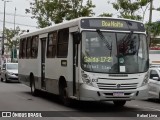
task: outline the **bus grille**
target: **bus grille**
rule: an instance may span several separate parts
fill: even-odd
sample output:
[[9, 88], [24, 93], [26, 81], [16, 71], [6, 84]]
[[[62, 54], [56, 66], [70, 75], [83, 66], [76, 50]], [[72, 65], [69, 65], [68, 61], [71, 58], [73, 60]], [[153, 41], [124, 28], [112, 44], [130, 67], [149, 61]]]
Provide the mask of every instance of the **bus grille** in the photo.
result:
[[97, 83], [99, 89], [108, 90], [123, 90], [136, 89], [138, 84], [139, 83], [128, 83], [120, 84], [116, 84], [112, 83], [114, 84], [110, 83]]

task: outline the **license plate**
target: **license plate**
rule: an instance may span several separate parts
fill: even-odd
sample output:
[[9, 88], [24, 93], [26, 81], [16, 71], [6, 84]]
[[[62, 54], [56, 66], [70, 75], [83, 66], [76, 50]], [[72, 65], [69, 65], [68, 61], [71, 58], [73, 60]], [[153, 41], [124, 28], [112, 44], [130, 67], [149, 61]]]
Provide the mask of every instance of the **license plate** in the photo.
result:
[[124, 93], [122, 92], [117, 92], [113, 93], [113, 96], [124, 96]]

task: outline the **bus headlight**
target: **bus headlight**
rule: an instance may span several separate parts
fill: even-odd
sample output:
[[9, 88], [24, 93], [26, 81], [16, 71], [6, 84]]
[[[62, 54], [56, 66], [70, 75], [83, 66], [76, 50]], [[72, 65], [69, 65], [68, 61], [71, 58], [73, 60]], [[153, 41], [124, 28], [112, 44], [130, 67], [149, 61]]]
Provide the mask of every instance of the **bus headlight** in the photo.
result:
[[87, 74], [82, 74], [82, 79], [85, 84], [93, 86], [92, 84], [92, 80], [90, 78]]
[[147, 84], [149, 80], [149, 76], [148, 71], [144, 78], [141, 86], [143, 86]]

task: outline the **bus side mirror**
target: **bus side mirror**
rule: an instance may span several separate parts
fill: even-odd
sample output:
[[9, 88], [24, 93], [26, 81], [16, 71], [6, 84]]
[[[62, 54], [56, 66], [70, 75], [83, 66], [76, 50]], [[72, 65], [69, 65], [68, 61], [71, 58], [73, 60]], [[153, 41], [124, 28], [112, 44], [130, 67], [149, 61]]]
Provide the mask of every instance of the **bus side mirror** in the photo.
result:
[[75, 44], [79, 44], [81, 40], [81, 33], [77, 32], [74, 32], [73, 35], [73, 39]]

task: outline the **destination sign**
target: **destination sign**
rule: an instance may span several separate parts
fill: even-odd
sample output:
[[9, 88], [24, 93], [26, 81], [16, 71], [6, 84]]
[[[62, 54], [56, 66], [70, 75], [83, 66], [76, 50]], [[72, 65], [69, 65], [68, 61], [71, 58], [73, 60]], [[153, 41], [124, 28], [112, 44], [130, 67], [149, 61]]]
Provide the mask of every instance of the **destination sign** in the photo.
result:
[[113, 19], [107, 18], [109, 19], [105, 18], [92, 18], [90, 19], [82, 19], [81, 22], [81, 27], [85, 29], [100, 29], [115, 30], [119, 30], [123, 31], [121, 30], [132, 31], [130, 30], [134, 31], [138, 31], [145, 32], [145, 29], [143, 24], [141, 23], [127, 20]]
[[124, 26], [123, 22], [115, 21], [109, 21], [103, 20], [101, 21], [102, 27], [108, 27], [119, 28], [123, 28]]

